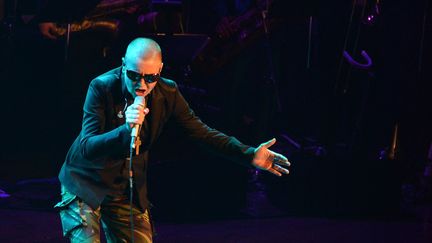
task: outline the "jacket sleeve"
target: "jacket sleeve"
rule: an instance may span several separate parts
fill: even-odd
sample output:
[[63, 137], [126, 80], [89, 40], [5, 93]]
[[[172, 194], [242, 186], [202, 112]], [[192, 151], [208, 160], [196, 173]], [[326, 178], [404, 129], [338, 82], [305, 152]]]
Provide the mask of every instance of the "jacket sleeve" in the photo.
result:
[[107, 105], [106, 92], [105, 88], [101, 82], [97, 80], [93, 80], [90, 85], [87, 94], [83, 110], [83, 118], [80, 143], [80, 151], [83, 157], [90, 160], [123, 153], [126, 152], [130, 142], [130, 134], [125, 124], [110, 131], [105, 130], [105, 125], [107, 121], [106, 114]]
[[175, 95], [175, 103], [173, 111], [173, 115], [175, 120], [189, 137], [215, 152], [216, 152], [226, 158], [247, 166], [252, 166], [251, 163], [254, 153], [254, 148], [244, 144], [234, 137], [225, 134], [215, 129], [211, 128], [201, 121], [199, 117], [197, 117], [177, 88]]

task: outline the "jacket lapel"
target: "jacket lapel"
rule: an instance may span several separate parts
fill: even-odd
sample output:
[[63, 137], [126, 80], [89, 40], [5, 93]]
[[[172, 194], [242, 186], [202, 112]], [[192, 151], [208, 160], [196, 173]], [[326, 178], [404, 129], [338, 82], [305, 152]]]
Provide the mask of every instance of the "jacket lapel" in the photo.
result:
[[150, 135], [149, 142], [149, 146], [151, 146], [160, 134], [164, 120], [165, 115], [166, 117], [166, 110], [165, 105], [166, 107], [166, 100], [164, 96], [160, 91], [159, 87], [157, 86], [156, 86], [152, 93], [151, 102], [151, 104], [149, 108], [150, 110], [149, 129]]

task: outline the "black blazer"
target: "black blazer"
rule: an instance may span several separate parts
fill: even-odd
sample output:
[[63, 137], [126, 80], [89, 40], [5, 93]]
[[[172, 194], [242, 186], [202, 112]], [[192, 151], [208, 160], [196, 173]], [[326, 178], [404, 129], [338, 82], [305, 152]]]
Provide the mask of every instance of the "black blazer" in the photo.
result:
[[[130, 133], [125, 123], [124, 114], [126, 106], [134, 102], [121, 78], [121, 68], [116, 68], [92, 80], [89, 87], [83, 110], [82, 130], [70, 148], [60, 172], [59, 177], [62, 184], [67, 190], [81, 198], [94, 209], [98, 208], [105, 197], [113, 187], [114, 178], [129, 155]], [[139, 206], [144, 210], [148, 207], [146, 179], [146, 171], [148, 160], [148, 152], [160, 134], [167, 121], [171, 119], [191, 138], [226, 157], [250, 167], [254, 151], [252, 147], [243, 144], [236, 139], [209, 127], [200, 120], [191, 109], [179, 91], [177, 84], [171, 80], [162, 78], [146, 98], [150, 112], [140, 133], [140, 137], [143, 142], [140, 149], [140, 154], [133, 157], [135, 187], [138, 193]]]

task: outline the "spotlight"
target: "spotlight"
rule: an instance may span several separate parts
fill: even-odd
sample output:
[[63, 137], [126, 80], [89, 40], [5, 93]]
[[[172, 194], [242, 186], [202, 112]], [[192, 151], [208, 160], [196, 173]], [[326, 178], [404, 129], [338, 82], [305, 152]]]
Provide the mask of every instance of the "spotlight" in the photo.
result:
[[376, 23], [377, 19], [380, 14], [380, 5], [379, 0], [376, 0], [376, 1], [371, 8], [365, 15], [364, 20], [363, 18], [363, 23], [370, 26], [374, 25]]

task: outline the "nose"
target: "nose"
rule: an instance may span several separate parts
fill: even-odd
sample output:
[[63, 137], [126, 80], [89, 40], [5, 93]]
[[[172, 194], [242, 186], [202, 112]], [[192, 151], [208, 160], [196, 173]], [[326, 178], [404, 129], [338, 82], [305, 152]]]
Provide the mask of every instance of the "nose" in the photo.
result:
[[147, 85], [147, 83], [146, 83], [144, 78], [142, 77], [138, 83], [138, 87], [141, 88], [148, 86]]

